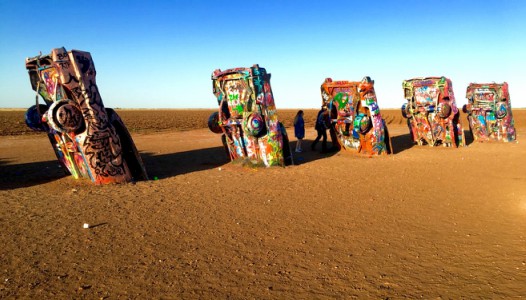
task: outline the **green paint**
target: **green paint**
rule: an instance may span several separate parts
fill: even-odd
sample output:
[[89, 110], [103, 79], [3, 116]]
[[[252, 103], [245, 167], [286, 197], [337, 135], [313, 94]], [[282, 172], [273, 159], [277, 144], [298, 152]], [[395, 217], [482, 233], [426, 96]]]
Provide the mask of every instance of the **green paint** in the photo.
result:
[[345, 106], [347, 104], [348, 100], [348, 98], [346, 94], [344, 98], [344, 93], [338, 93], [333, 99], [338, 103], [338, 107], [341, 108]]
[[233, 109], [233, 111], [237, 112], [238, 114], [242, 114], [243, 112], [243, 106], [240, 104], [236, 106]]

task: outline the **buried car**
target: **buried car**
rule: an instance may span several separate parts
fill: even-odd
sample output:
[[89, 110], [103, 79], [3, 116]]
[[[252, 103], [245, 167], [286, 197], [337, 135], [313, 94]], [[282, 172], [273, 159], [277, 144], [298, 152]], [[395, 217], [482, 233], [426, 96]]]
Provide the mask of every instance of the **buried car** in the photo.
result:
[[423, 145], [436, 146], [441, 145], [447, 147], [457, 147], [465, 145], [465, 139], [460, 119], [460, 113], [455, 101], [451, 80], [445, 77], [425, 77], [421, 78], [416, 78], [403, 81], [404, 96], [407, 101], [402, 107], [402, 114], [407, 120], [412, 140], [419, 145]]
[[219, 110], [211, 115], [208, 121], [208, 126], [212, 132], [222, 134], [222, 141], [232, 161], [242, 161], [255, 165], [276, 166], [283, 166], [287, 163], [292, 163], [292, 157], [286, 132], [278, 117], [270, 84], [270, 74], [256, 64], [247, 68], [234, 68], [222, 71], [218, 69], [212, 73], [213, 92], [217, 99]]
[[[54, 48], [50, 54], [27, 58], [25, 64], [28, 71], [32, 87], [36, 92], [36, 105], [30, 107], [26, 113], [26, 124], [34, 130], [47, 132], [49, 138], [56, 155], [66, 174], [70, 174], [75, 178], [88, 178], [96, 184], [119, 183], [147, 179], [147, 175], [143, 164], [130, 135], [121, 119], [114, 110], [104, 107], [96, 83], [96, 72], [92, 58], [89, 52], [74, 50], [68, 51], [64, 48]], [[43, 98], [44, 104], [39, 104], [39, 96]]]
[[382, 117], [377, 102], [376, 95], [374, 89], [374, 81], [366, 76], [361, 82], [345, 81], [334, 81], [330, 78], [326, 78], [324, 82], [321, 86], [321, 94], [323, 103], [330, 111], [332, 123], [330, 128], [332, 137], [337, 140], [342, 149], [370, 155], [390, 154], [392, 151], [392, 146], [385, 121]]
[[516, 134], [512, 112], [508, 88], [508, 84], [505, 82], [501, 84], [495, 83], [483, 83], [485, 84], [472, 83], [467, 87], [466, 96], [469, 103], [463, 106], [463, 111], [468, 114], [467, 118], [469, 123], [470, 130], [475, 141], [491, 141], [489, 140], [509, 142], [516, 140]]

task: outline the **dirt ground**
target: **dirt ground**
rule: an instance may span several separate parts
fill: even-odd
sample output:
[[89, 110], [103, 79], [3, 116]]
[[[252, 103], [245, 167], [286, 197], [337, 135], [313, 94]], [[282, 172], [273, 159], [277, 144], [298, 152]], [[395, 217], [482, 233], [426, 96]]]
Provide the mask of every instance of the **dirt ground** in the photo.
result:
[[[468, 147], [456, 149], [412, 146], [407, 130], [398, 110], [383, 110], [392, 138], [395, 153], [389, 156], [370, 158], [344, 153], [321, 154], [308, 148], [315, 135], [312, 126], [315, 110], [306, 111], [307, 135], [303, 153], [295, 156], [296, 165], [279, 168], [246, 168], [227, 162], [219, 136], [205, 128], [210, 110], [118, 110], [131, 132], [152, 180], [120, 185], [96, 186], [87, 181], [64, 176], [45, 135], [31, 132], [25, 128], [22, 111], [5, 111], [0, 112], [0, 280], [0, 298], [63, 299], [171, 298], [184, 299], [210, 299], [447, 298], [518, 298], [526, 296], [526, 110], [514, 110], [519, 143], [474, 143], [467, 133]], [[279, 113], [294, 143], [291, 125], [295, 110], [283, 110]], [[88, 229], [83, 228], [84, 222], [92, 226]]]

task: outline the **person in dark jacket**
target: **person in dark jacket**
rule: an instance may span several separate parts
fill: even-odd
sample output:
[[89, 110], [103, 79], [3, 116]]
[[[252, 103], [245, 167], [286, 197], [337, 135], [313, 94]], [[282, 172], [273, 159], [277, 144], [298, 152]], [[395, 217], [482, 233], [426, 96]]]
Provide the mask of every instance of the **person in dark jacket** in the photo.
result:
[[326, 106], [324, 105], [318, 113], [315, 125], [315, 130], [317, 131], [317, 135], [316, 139], [315, 139], [312, 144], [310, 149], [315, 150], [316, 144], [318, 143], [321, 138], [322, 140], [322, 152], [327, 152], [327, 131], [330, 127], [330, 119], [329, 112]]

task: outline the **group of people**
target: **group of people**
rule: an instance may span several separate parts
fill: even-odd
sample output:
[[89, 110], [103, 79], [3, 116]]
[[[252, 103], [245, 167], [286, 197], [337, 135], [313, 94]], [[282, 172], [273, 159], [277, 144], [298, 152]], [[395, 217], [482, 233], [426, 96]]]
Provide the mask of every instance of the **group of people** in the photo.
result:
[[[317, 136], [311, 145], [311, 150], [315, 150], [316, 144], [322, 139], [322, 152], [327, 152], [327, 130], [330, 129], [331, 123], [329, 112], [326, 106], [322, 106], [320, 110], [317, 115], [315, 126], [315, 130], [317, 131]], [[299, 110], [296, 115], [294, 119], [294, 132], [297, 139], [296, 147], [295, 148], [295, 152], [302, 152], [302, 140], [304, 139], [305, 135], [304, 119], [303, 117], [304, 113], [303, 110]]]

